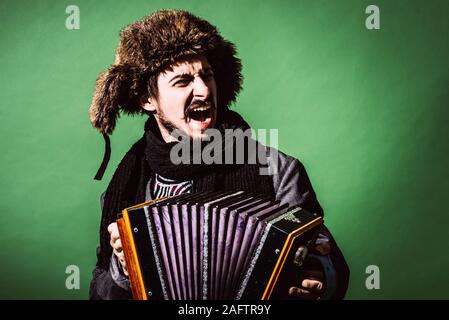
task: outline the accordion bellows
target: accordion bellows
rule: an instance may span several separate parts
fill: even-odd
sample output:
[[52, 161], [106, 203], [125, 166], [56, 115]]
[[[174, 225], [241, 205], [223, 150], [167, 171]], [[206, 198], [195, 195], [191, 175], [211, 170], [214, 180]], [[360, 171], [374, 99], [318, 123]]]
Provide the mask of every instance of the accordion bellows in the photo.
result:
[[200, 299], [282, 299], [288, 295], [288, 290], [295, 282], [300, 264], [301, 250], [313, 240], [323, 220], [320, 215], [308, 212], [299, 207], [288, 208], [288, 204], [281, 205], [279, 201], [273, 201], [257, 195], [240, 191], [235, 192], [188, 194], [165, 199], [159, 199], [124, 209], [117, 221], [129, 274], [133, 297], [140, 300], [155, 299], [195, 300]]

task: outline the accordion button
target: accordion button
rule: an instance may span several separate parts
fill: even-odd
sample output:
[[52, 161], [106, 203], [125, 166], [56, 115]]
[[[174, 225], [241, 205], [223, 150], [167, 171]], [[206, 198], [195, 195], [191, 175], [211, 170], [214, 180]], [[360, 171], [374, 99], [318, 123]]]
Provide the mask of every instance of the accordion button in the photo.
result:
[[299, 246], [295, 254], [293, 262], [295, 266], [301, 267], [303, 264], [308, 252], [308, 250], [306, 246]]

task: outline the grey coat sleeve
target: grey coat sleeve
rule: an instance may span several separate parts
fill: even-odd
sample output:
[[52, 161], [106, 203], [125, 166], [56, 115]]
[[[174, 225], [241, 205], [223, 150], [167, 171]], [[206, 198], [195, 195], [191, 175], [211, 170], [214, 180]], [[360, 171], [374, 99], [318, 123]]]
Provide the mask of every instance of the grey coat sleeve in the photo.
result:
[[280, 200], [282, 204], [287, 203], [291, 206], [299, 205], [306, 210], [317, 213], [323, 214], [323, 210], [318, 201], [308, 176], [304, 167], [300, 161], [283, 153], [278, 151], [279, 156], [276, 163], [272, 161], [269, 162], [269, 166], [277, 165], [278, 169], [273, 171], [273, 183], [276, 194], [276, 200]]
[[[276, 199], [281, 201], [281, 203], [289, 203], [290, 206], [298, 205], [306, 210], [324, 215], [323, 209], [319, 203], [305, 168], [300, 161], [283, 153], [278, 151], [279, 155], [277, 162], [269, 161], [269, 166], [277, 166], [277, 169], [271, 169], [275, 173], [273, 176], [273, 183], [276, 194]], [[336, 273], [336, 287], [331, 295], [330, 299], [343, 299], [347, 291], [349, 280], [349, 268], [341, 251], [331, 233], [326, 226], [323, 226], [319, 233], [328, 238], [331, 249], [329, 256]]]
[[[131, 293], [129, 281], [121, 272], [121, 266], [118, 262], [114, 254], [112, 254], [109, 266], [105, 267], [97, 264], [92, 273], [93, 276], [90, 284], [89, 299], [94, 300], [123, 300], [131, 299]], [[104, 192], [101, 196], [101, 207], [103, 207]], [[100, 247], [97, 247], [97, 257], [100, 257], [99, 253]]]
[[[123, 279], [115, 278], [114, 280], [114, 276], [117, 277], [117, 274], [114, 274], [113, 267], [113, 263], [112, 260], [108, 269], [105, 269], [97, 265], [94, 269], [92, 273], [93, 277], [90, 284], [89, 297], [90, 300], [127, 300], [132, 298], [128, 280], [123, 276], [120, 275]], [[97, 254], [98, 256], [99, 247], [97, 249]]]

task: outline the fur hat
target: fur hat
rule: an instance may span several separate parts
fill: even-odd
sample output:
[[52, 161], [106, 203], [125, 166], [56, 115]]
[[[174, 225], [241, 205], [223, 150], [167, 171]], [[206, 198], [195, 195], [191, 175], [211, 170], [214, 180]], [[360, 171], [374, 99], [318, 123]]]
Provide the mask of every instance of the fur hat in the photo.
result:
[[241, 88], [242, 77], [241, 72], [241, 62], [236, 56], [236, 50], [233, 44], [222, 37], [216, 28], [208, 22], [186, 11], [174, 10], [160, 10], [124, 28], [120, 34], [121, 39], [116, 51], [115, 63], [109, 68], [101, 73], [97, 79], [95, 92], [90, 108], [90, 120], [93, 126], [105, 136], [112, 134], [121, 111], [128, 114], [142, 114], [144, 110], [140, 107], [139, 99], [147, 94], [147, 85], [149, 77], [157, 74], [173, 64], [183, 56], [195, 54], [205, 54], [214, 71], [217, 88], [217, 100], [219, 108], [228, 108], [230, 104], [234, 102]]

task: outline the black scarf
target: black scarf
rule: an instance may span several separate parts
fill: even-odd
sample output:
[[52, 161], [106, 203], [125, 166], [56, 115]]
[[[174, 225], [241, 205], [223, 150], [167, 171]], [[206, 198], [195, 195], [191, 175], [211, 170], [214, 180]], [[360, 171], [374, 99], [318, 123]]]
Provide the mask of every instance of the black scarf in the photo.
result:
[[[108, 186], [104, 198], [102, 217], [100, 228], [100, 253], [97, 264], [104, 269], [108, 268], [112, 250], [109, 244], [109, 234], [106, 227], [117, 219], [117, 214], [125, 208], [145, 201], [145, 189], [148, 181], [155, 172], [166, 178], [178, 180], [193, 180], [193, 192], [245, 190], [274, 198], [274, 192], [271, 177], [259, 174], [260, 165], [256, 164], [214, 165], [198, 164], [174, 165], [170, 160], [170, 150], [174, 143], [164, 143], [154, 118], [150, 117], [145, 126], [145, 135], [133, 145], [121, 161]], [[221, 113], [216, 127], [221, 130], [238, 128], [245, 130], [250, 128], [240, 115], [231, 111]]]

